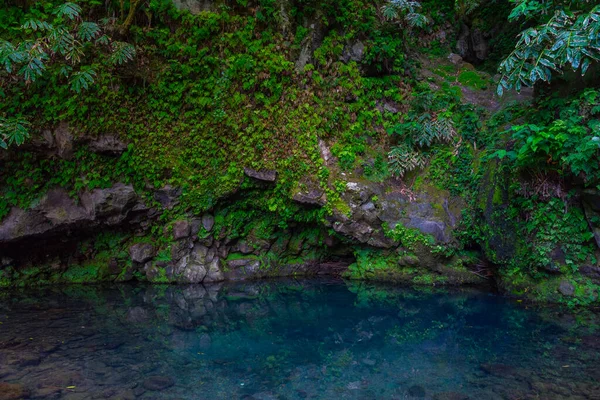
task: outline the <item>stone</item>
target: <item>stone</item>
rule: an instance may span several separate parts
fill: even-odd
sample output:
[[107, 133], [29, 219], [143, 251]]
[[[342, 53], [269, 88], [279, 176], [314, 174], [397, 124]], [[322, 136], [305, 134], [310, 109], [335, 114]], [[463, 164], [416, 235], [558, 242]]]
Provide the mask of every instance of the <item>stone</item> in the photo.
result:
[[217, 6], [219, 3], [213, 0], [173, 0], [174, 6], [180, 10], [187, 10], [194, 14], [198, 14], [204, 11], [215, 11]]
[[353, 61], [359, 63], [363, 60], [365, 51], [365, 44], [361, 41], [357, 41], [351, 45], [347, 45], [344, 49], [341, 59], [344, 63], [349, 63], [347, 62]]
[[189, 237], [190, 235], [191, 230], [189, 222], [186, 220], [177, 220], [173, 225], [173, 236], [175, 240], [180, 240]]
[[93, 140], [88, 143], [88, 147], [90, 151], [100, 154], [117, 156], [123, 153], [127, 148], [127, 144], [123, 142], [114, 135], [103, 135]]
[[442, 393], [438, 393], [433, 396], [433, 400], [469, 400], [468, 396], [461, 393], [453, 392], [440, 392]]
[[175, 382], [173, 378], [166, 376], [150, 376], [143, 382], [143, 386], [146, 390], [155, 391], [161, 391], [171, 387], [175, 385]]
[[171, 210], [176, 204], [180, 203], [178, 199], [182, 192], [181, 188], [175, 188], [169, 185], [165, 185], [164, 187], [154, 192], [154, 199], [159, 203], [165, 208]]
[[190, 235], [195, 241], [197, 238], [197, 236], [200, 231], [200, 229], [202, 226], [202, 220], [200, 219], [192, 219], [190, 222]]
[[249, 168], [244, 168], [244, 172], [246, 176], [253, 178], [260, 181], [269, 182], [275, 182], [277, 176], [277, 172], [273, 170], [256, 170]]
[[459, 65], [462, 64], [463, 60], [463, 59], [460, 55], [453, 53], [452, 53], [447, 57], [450, 62], [455, 65]]
[[573, 284], [566, 280], [562, 280], [559, 285], [558, 290], [561, 294], [568, 297], [573, 296], [575, 292], [575, 288]]
[[292, 198], [295, 201], [301, 204], [307, 205], [324, 206], [326, 202], [325, 196], [323, 191], [319, 189], [313, 189], [306, 192], [299, 192], [294, 194]]
[[213, 228], [215, 221], [213, 216], [209, 214], [204, 214], [202, 217], [202, 225], [207, 232], [210, 232]]
[[23, 385], [0, 382], [0, 400], [18, 400], [23, 399], [29, 396], [29, 392]]
[[132, 245], [129, 249], [129, 253], [131, 258], [133, 262], [140, 263], [144, 263], [150, 260], [154, 257], [155, 253], [154, 246], [148, 243], [139, 243]]
[[421, 398], [425, 397], [426, 393], [424, 388], [418, 385], [412, 385], [408, 390], [408, 392], [409, 396], [414, 397]]
[[101, 220], [108, 225], [118, 225], [126, 219], [129, 213], [138, 203], [138, 197], [132, 185], [127, 185], [120, 183], [116, 183], [113, 187], [105, 189], [96, 189], [91, 192], [84, 193], [81, 197], [81, 202], [92, 219], [97, 220]]
[[73, 137], [69, 125], [65, 122], [61, 122], [53, 132], [54, 134], [54, 142], [57, 147], [58, 157], [65, 159], [71, 159], [73, 155]]

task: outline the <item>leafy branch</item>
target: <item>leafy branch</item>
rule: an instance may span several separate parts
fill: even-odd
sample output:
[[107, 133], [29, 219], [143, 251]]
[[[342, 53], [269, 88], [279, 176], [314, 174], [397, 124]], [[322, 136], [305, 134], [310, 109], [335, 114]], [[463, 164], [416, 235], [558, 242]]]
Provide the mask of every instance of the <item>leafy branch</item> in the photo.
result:
[[[512, 53], [500, 64], [499, 71], [502, 75], [497, 90], [498, 94], [502, 95], [504, 90], [514, 88], [518, 91], [524, 86], [533, 86], [537, 81], [550, 82], [554, 73], [562, 73], [565, 68], [570, 68], [575, 71], [579, 70], [582, 75], [586, 73], [591, 64], [600, 60], [600, 4], [587, 11], [573, 11], [562, 7], [556, 10], [551, 18], [544, 24], [526, 29], [519, 35], [519, 39]], [[535, 8], [536, 2], [521, 0], [520, 4], [514, 9], [509, 18], [514, 19], [521, 17], [532, 18], [536, 13], [542, 13], [544, 8]]]

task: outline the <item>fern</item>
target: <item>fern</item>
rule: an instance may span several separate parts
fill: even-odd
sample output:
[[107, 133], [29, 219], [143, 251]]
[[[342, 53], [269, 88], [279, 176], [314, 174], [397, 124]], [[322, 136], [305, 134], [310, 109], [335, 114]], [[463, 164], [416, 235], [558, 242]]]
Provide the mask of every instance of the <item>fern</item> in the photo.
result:
[[[547, 23], [526, 29], [520, 34], [519, 39], [512, 53], [500, 64], [499, 71], [502, 75], [497, 90], [498, 94], [502, 95], [505, 89], [515, 88], [518, 92], [523, 86], [533, 86], [537, 81], [550, 82], [554, 73], [560, 73], [566, 68], [570, 68], [575, 71], [579, 69], [582, 75], [586, 73], [591, 63], [600, 61], [600, 4], [587, 12], [577, 11], [570, 11], [558, 8]], [[520, 4], [515, 8], [509, 18], [515, 19], [521, 16], [528, 18], [546, 9], [542, 7], [537, 10], [531, 7], [537, 3], [520, 0]]]
[[381, 7], [382, 15], [389, 20], [402, 20], [410, 27], [416, 27], [421, 28], [427, 25], [429, 22], [428, 18], [417, 11], [421, 9], [421, 5], [418, 1], [404, 0], [389, 0], [385, 5]]
[[388, 159], [389, 169], [392, 175], [403, 177], [406, 173], [419, 168], [423, 168], [427, 163], [427, 157], [422, 153], [413, 149], [409, 146], [405, 144], [393, 147], [388, 154]]
[[20, 118], [8, 118], [0, 117], [0, 148], [7, 149], [9, 145], [14, 144], [18, 146], [24, 143], [25, 140], [29, 135], [27, 128], [29, 124], [28, 122]]
[[111, 63], [115, 65], [121, 65], [127, 62], [132, 60], [135, 56], [135, 47], [129, 43], [121, 42], [113, 42], [113, 51], [110, 58]]
[[70, 84], [70, 89], [78, 93], [79, 93], [83, 90], [88, 88], [94, 81], [94, 76], [96, 75], [95, 71], [91, 69], [87, 69], [73, 74]]
[[78, 18], [81, 12], [81, 7], [75, 3], [67, 2], [57, 7], [54, 12], [56, 16], [60, 18], [65, 17], [71, 20]]

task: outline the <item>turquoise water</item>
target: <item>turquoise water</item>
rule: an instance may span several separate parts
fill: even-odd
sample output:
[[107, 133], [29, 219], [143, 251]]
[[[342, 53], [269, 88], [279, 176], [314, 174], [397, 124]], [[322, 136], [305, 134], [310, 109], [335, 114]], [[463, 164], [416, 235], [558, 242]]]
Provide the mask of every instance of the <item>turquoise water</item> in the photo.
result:
[[547, 307], [535, 308], [481, 291], [416, 289], [323, 279], [295, 281], [289, 280], [207, 286], [133, 286], [45, 288], [27, 292], [3, 293], [0, 298], [0, 390], [34, 398], [57, 399], [438, 399], [600, 399], [600, 332], [595, 329], [600, 316], [590, 312], [575, 314]]

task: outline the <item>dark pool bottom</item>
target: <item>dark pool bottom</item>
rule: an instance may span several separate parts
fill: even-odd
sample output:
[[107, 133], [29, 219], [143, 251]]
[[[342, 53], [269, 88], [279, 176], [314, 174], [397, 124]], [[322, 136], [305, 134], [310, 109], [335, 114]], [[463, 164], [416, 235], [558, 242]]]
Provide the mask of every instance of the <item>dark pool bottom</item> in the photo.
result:
[[404, 399], [600, 399], [600, 335], [594, 325], [597, 314], [571, 315], [547, 308], [529, 308], [514, 301], [475, 290], [429, 290], [327, 280], [283, 281], [205, 286], [134, 286], [45, 288], [27, 292], [3, 293], [0, 298], [0, 400], [25, 397], [51, 399]]

